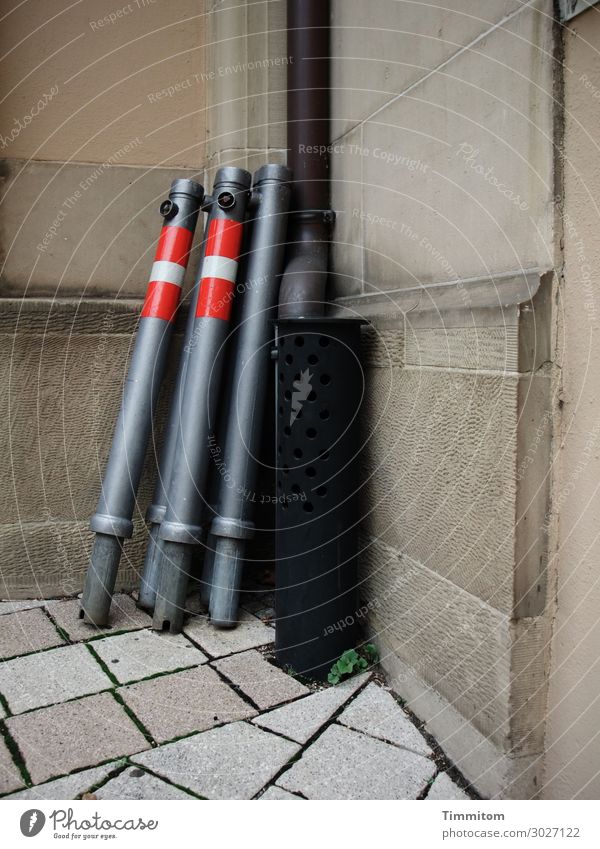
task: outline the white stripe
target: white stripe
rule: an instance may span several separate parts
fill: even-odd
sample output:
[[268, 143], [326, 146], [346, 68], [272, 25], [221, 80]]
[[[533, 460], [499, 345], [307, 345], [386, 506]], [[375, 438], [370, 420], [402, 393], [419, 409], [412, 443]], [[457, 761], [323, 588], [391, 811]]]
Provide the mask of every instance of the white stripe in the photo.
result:
[[186, 269], [177, 263], [166, 261], [157, 261], [153, 263], [151, 272], [150, 281], [158, 281], [171, 283], [182, 286]]
[[213, 277], [227, 280], [231, 282], [235, 282], [237, 274], [238, 263], [234, 260], [226, 257], [211, 255], [205, 257], [202, 266], [202, 277]]

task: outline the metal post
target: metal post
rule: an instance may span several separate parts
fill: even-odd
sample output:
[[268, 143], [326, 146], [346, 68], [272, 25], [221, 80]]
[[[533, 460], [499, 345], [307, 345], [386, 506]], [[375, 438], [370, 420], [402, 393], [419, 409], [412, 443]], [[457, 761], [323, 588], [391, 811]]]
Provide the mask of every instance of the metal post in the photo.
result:
[[[179, 414], [189, 354], [193, 337], [199, 288], [198, 279], [192, 291], [175, 388], [171, 399], [169, 413], [161, 450], [158, 472], [152, 502], [146, 510], [146, 521], [150, 524], [148, 544], [140, 582], [138, 606], [149, 611], [153, 611], [159, 582], [162, 559], [159, 537], [159, 529], [166, 511], [167, 495], [166, 491], [172, 470], [174, 453], [176, 448]], [[205, 230], [199, 267], [200, 276], [210, 222], [208, 218]], [[209, 208], [210, 199], [206, 198], [202, 208]]]
[[252, 175], [242, 169], [227, 167], [219, 169], [215, 183], [208, 236], [202, 270], [193, 332], [180, 408], [176, 447], [168, 486], [166, 511], [159, 534], [163, 556], [159, 588], [155, 605], [153, 624], [154, 629], [178, 633], [182, 627], [186, 594], [194, 544], [201, 542], [200, 516], [205, 498], [209, 467], [209, 450], [215, 425], [222, 364], [221, 350], [227, 337], [242, 237], [242, 232]]
[[253, 197], [257, 197], [257, 212], [254, 221], [244, 288], [244, 296], [235, 357], [231, 375], [232, 403], [226, 426], [223, 455], [227, 475], [221, 478], [217, 506], [218, 514], [211, 525], [211, 536], [214, 546], [211, 580], [210, 613], [212, 623], [219, 627], [231, 627], [236, 624], [238, 601], [246, 539], [254, 535], [251, 494], [255, 487], [258, 468], [256, 459], [262, 434], [272, 341], [272, 322], [275, 317], [280, 276], [283, 270], [287, 219], [290, 197], [291, 172], [286, 166], [268, 165], [259, 169], [255, 176]]
[[280, 289], [280, 317], [316, 316], [324, 314], [330, 238], [334, 215], [330, 208], [330, 174], [329, 153], [331, 136], [330, 129], [330, 48], [331, 0], [287, 0], [287, 54], [290, 58], [287, 68], [287, 163], [294, 175], [286, 266]]
[[188, 179], [177, 179], [172, 184], [168, 199], [161, 204], [160, 211], [164, 220], [137, 333], [96, 513], [91, 517], [90, 528], [97, 534], [88, 569], [81, 605], [80, 617], [100, 627], [107, 623], [124, 539], [133, 535], [132, 517], [157, 401], [166, 365], [173, 328], [173, 321], [179, 302], [184, 276], [204, 190], [200, 184]]

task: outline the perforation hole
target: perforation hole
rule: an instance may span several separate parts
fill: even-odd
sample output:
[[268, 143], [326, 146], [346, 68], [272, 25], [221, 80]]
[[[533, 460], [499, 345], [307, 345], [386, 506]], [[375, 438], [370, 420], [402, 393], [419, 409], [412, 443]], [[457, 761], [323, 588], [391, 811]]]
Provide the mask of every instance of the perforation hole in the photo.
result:
[[327, 347], [329, 344], [329, 339], [326, 337], [320, 337], [319, 341], [319, 345], [322, 347]]
[[300, 495], [302, 491], [300, 486], [297, 484], [293, 484], [291, 488], [292, 493], [297, 494], [295, 495]]
[[319, 414], [321, 420], [325, 420], [329, 419], [330, 415], [330, 413], [328, 409], [322, 409]]
[[307, 399], [309, 402], [313, 402], [316, 400], [317, 396], [314, 390], [310, 392]]
[[313, 439], [317, 437], [317, 431], [314, 427], [310, 427], [306, 429], [306, 435], [309, 439]]
[[320, 378], [320, 381], [322, 385], [326, 386], [330, 384], [331, 382], [331, 376], [327, 374], [322, 374]]
[[305, 471], [306, 475], [311, 478], [315, 477], [317, 473], [315, 468], [312, 466], [308, 466]]
[[314, 508], [313, 504], [312, 503], [307, 501], [303, 505], [303, 510], [308, 513], [309, 513], [313, 512]]
[[290, 353], [285, 356], [285, 360], [286, 364], [291, 365], [293, 362], [293, 357]]
[[315, 354], [311, 354], [308, 358], [308, 362], [309, 364], [314, 366], [315, 365], [319, 362], [319, 357]]
[[298, 448], [295, 448], [293, 453], [295, 458], [297, 459], [301, 459], [303, 457], [303, 453], [302, 449]]
[[284, 428], [284, 433], [286, 436], [290, 436], [291, 434], [291, 429], [289, 425], [286, 425]]
[[284, 398], [289, 401], [291, 401], [292, 397], [292, 394], [290, 390], [286, 390], [284, 393]]
[[280, 372], [279, 375], [279, 381], [282, 382], [284, 381], [284, 372]]
[[319, 486], [316, 490], [316, 494], [321, 497], [325, 497], [327, 493], [327, 488], [324, 486]]
[[324, 461], [328, 460], [330, 455], [328, 450], [321, 450], [318, 455], [320, 459]]
[[295, 345], [298, 347], [303, 347], [304, 345], [304, 338], [301, 336], [297, 336], [295, 339]]
[[289, 466], [284, 464], [282, 468], [283, 474], [288, 475], [289, 473]]
[[283, 416], [284, 412], [284, 409], [282, 405], [280, 405], [279, 408], [279, 415], [282, 416]]

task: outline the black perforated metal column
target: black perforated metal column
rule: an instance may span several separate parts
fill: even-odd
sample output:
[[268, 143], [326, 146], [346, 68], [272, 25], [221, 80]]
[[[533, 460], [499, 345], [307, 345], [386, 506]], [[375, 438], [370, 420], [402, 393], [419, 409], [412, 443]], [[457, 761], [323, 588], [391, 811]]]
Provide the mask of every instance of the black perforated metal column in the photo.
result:
[[310, 677], [323, 679], [343, 651], [354, 646], [356, 639], [357, 581], [356, 560], [356, 494], [358, 482], [358, 414], [364, 390], [363, 374], [358, 357], [361, 320], [316, 319], [279, 319], [276, 332], [277, 405], [276, 613], [276, 655], [279, 663]]

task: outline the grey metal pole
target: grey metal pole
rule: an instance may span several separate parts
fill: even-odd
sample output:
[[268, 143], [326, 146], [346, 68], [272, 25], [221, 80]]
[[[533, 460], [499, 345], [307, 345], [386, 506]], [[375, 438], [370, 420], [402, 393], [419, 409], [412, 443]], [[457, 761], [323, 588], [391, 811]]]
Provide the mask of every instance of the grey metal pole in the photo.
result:
[[178, 633], [182, 627], [186, 594], [194, 545], [201, 543], [202, 529], [200, 521], [208, 480], [210, 442], [215, 425], [222, 364], [221, 350], [227, 337], [241, 245], [243, 225], [252, 177], [247, 171], [233, 167], [225, 167], [218, 170], [215, 182], [208, 236], [202, 268], [194, 326], [181, 402], [175, 452], [167, 492], [166, 512], [159, 533], [163, 558], [159, 587], [155, 604], [153, 623], [155, 629]]
[[[160, 578], [162, 558], [159, 536], [159, 528], [166, 511], [167, 496], [166, 489], [170, 478], [177, 441], [177, 436], [182, 395], [190, 349], [194, 337], [195, 315], [198, 298], [199, 282], [210, 220], [206, 224], [199, 266], [199, 276], [194, 286], [191, 296], [183, 343], [174, 392], [172, 397], [160, 455], [159, 467], [152, 502], [146, 510], [146, 520], [150, 525], [148, 543], [140, 583], [138, 606], [149, 611], [153, 611]], [[206, 198], [202, 209], [209, 209], [211, 199]]]
[[168, 199], [159, 206], [164, 220], [137, 333], [96, 513], [91, 517], [90, 528], [97, 534], [87, 573], [81, 605], [80, 618], [99, 626], [107, 624], [124, 538], [132, 537], [135, 500], [141, 476], [155, 409], [166, 365], [173, 329], [173, 321], [180, 298], [181, 289], [204, 190], [200, 184], [187, 178], [173, 181]]
[[286, 241], [287, 214], [289, 208], [291, 171], [284, 165], [268, 165], [259, 169], [255, 176], [253, 197], [257, 197], [257, 212], [254, 220], [244, 287], [245, 291], [231, 380], [232, 401], [225, 432], [223, 458], [228, 475], [221, 478], [218, 503], [218, 513], [211, 525], [211, 539], [214, 543], [211, 580], [210, 615], [212, 624], [224, 628], [236, 625], [238, 602], [246, 540], [254, 535], [252, 494], [255, 487], [258, 469], [257, 458], [263, 426], [265, 401], [269, 373], [272, 334], [271, 325], [278, 299], [280, 276], [283, 270]]

